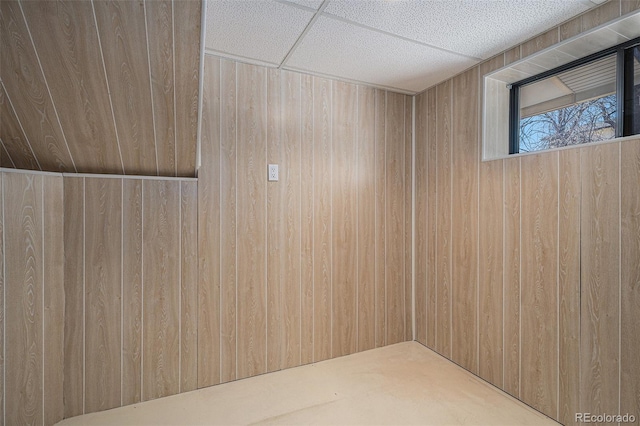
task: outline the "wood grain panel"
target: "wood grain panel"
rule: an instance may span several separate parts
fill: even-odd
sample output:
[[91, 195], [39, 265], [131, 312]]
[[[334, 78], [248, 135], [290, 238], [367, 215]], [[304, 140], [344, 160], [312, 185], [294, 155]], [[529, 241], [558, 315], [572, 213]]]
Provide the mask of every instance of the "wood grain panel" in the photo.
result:
[[144, 3], [127, 1], [99, 1], [94, 3], [95, 16], [100, 41], [111, 100], [114, 106], [113, 111], [125, 171], [131, 174], [154, 175], [158, 174], [158, 167], [156, 159], [155, 139], [153, 123], [153, 108], [148, 108], [151, 104], [151, 86]]
[[415, 97], [415, 124], [416, 128], [415, 147], [415, 294], [416, 340], [422, 344], [427, 346], [427, 290], [428, 264], [427, 256], [428, 238], [428, 217], [427, 213], [428, 199], [428, 135], [427, 128], [429, 124], [427, 118], [428, 113], [427, 92], [423, 92]]
[[447, 357], [451, 357], [451, 316], [452, 302], [451, 298], [452, 266], [452, 252], [451, 241], [452, 237], [451, 220], [451, 199], [452, 195], [451, 168], [452, 157], [451, 150], [451, 108], [452, 86], [451, 80], [436, 86], [436, 110], [437, 170], [436, 174], [437, 184], [437, 225], [436, 258], [436, 293], [437, 306], [436, 321], [436, 335], [435, 350]]
[[357, 347], [357, 263], [358, 259], [357, 230], [357, 191], [356, 184], [358, 163], [357, 158], [357, 135], [356, 131], [358, 94], [356, 85], [340, 82], [334, 82], [332, 96], [332, 149], [333, 155], [332, 224], [332, 338], [332, 357], [345, 355], [355, 352]]
[[220, 169], [220, 223], [221, 235], [220, 256], [221, 268], [220, 289], [221, 323], [221, 371], [220, 382], [226, 382], [237, 378], [237, 358], [236, 353], [237, 343], [237, 225], [236, 195], [237, 191], [237, 159], [236, 132], [237, 123], [236, 112], [236, 63], [221, 59], [220, 83], [221, 87], [220, 136], [220, 154], [221, 158]]
[[375, 92], [376, 113], [375, 120], [375, 202], [375, 307], [375, 347], [387, 345], [386, 329], [387, 325], [386, 308], [386, 264], [385, 260], [386, 254], [386, 160], [386, 92], [378, 89]]
[[331, 251], [332, 237], [331, 217], [332, 163], [331, 95], [332, 81], [314, 77], [314, 112], [313, 137], [314, 149], [313, 153], [314, 187], [314, 232], [313, 236], [314, 252], [314, 363], [332, 357], [331, 347], [332, 341], [331, 331], [332, 275]]
[[582, 16], [582, 30], [583, 32], [610, 21], [620, 16], [621, 7], [620, 0], [612, 0], [601, 5], [589, 11]]
[[355, 182], [357, 190], [357, 211], [358, 282], [357, 287], [358, 301], [357, 315], [358, 321], [358, 335], [357, 350], [361, 351], [375, 348], [375, 211], [375, 128], [375, 90], [367, 87], [358, 86], [358, 93], [357, 108], [358, 112], [357, 127], [357, 173]]
[[432, 88], [426, 92], [427, 100], [427, 180], [427, 190], [426, 194], [427, 200], [427, 260], [427, 273], [426, 292], [427, 304], [426, 313], [427, 319], [426, 336], [426, 343], [428, 347], [435, 350], [436, 340], [437, 290], [436, 292], [436, 256], [437, 251], [436, 238], [438, 230], [437, 213], [437, 137], [436, 104], [436, 89]]
[[[14, 163], [4, 145], [2, 138], [0, 136], [0, 145], [2, 149], [0, 151], [0, 167], [7, 168], [16, 168], [15, 164]], [[0, 103], [2, 102], [2, 98], [1, 95], [2, 91], [0, 89]], [[2, 108], [1, 105], [0, 108]]]
[[498, 387], [502, 388], [504, 379], [503, 360], [503, 345], [504, 341], [503, 316], [504, 297], [503, 290], [504, 268], [503, 264], [504, 246], [504, 224], [503, 220], [504, 192], [503, 160], [480, 162], [479, 209], [479, 281], [478, 285], [479, 311], [478, 321], [479, 337], [479, 364], [478, 375]]
[[579, 16], [564, 23], [560, 25], [559, 30], [559, 41], [563, 41], [577, 35], [581, 32], [582, 28], [582, 15]]
[[220, 290], [221, 274], [221, 253], [220, 249], [221, 225], [221, 189], [220, 185], [222, 161], [220, 149], [221, 121], [221, 103], [220, 82], [221, 62], [219, 58], [206, 55], [204, 66], [204, 83], [202, 119], [201, 158], [202, 163], [198, 173], [198, 316], [198, 364], [197, 368], [199, 388], [213, 385], [220, 382], [221, 304]]
[[638, 0], [620, 0], [621, 4], [621, 14], [624, 15], [626, 14], [634, 11], [640, 9], [640, 1]]
[[83, 414], [84, 410], [84, 284], [84, 266], [85, 262], [84, 241], [85, 216], [84, 207], [84, 178], [64, 177], [64, 256], [65, 260], [64, 271], [65, 313], [64, 330], [64, 417], [67, 418]]
[[520, 235], [521, 221], [521, 158], [511, 158], [503, 161], [504, 167], [504, 255], [504, 287], [503, 291], [504, 301], [503, 316], [504, 338], [504, 390], [517, 398], [520, 398], [520, 357], [521, 351], [520, 338], [521, 316], [521, 243]]
[[404, 265], [405, 269], [404, 286], [404, 304], [405, 330], [404, 341], [414, 341], [413, 318], [413, 259], [413, 210], [413, 113], [413, 97], [409, 96], [404, 96], [404, 166]]
[[505, 51], [504, 56], [504, 64], [505, 66], [510, 64], [520, 59], [521, 57], [521, 46], [519, 45], [509, 50]]
[[85, 414], [121, 406], [121, 376], [113, 373], [121, 370], [121, 313], [122, 227], [122, 179], [88, 178], [85, 183], [85, 304]]
[[581, 183], [580, 150], [565, 150], [559, 152], [559, 239], [558, 243], [559, 329], [559, 410], [557, 419], [564, 424], [572, 424], [575, 420], [575, 413], [580, 412], [579, 399], [580, 337], [580, 189]]
[[198, 321], [197, 317], [198, 307], [198, 293], [197, 289], [198, 279], [197, 258], [198, 254], [197, 237], [198, 212], [197, 187], [197, 182], [186, 182], [180, 182], [180, 216], [181, 220], [180, 227], [181, 236], [180, 249], [180, 256], [176, 263], [181, 261], [180, 270], [180, 301], [181, 305], [180, 312], [180, 393], [197, 389], [197, 361]]
[[521, 340], [522, 344], [521, 363], [522, 380], [521, 395], [522, 400], [551, 417], [557, 416], [558, 398], [558, 279], [558, 153], [544, 154], [522, 157], [521, 201], [522, 205], [521, 250], [522, 280], [521, 306], [522, 314]]
[[4, 387], [5, 379], [5, 329], [6, 325], [5, 318], [5, 295], [6, 289], [5, 284], [4, 261], [5, 257], [4, 242], [4, 193], [3, 178], [4, 174], [0, 172], [0, 380], [3, 384], [0, 388], [0, 425], [5, 426], [5, 391]]
[[625, 142], [621, 143], [621, 264], [621, 317], [620, 390], [620, 413], [640, 413], [640, 366], [637, 355], [640, 350], [640, 343], [637, 337], [637, 331], [640, 327], [640, 266], [638, 262], [640, 258], [640, 198], [635, 184], [640, 180], [640, 141], [636, 140], [632, 142]]
[[200, 42], [202, 1], [173, 1], [173, 18], [175, 73], [175, 124], [177, 163], [177, 176], [194, 176], [196, 169], [197, 128], [198, 120], [198, 107]]
[[581, 149], [582, 190], [581, 205], [581, 310], [580, 338], [581, 352], [580, 367], [581, 381], [580, 386], [581, 410], [585, 412], [602, 413], [617, 413], [619, 401], [619, 369], [620, 262], [620, 144], [608, 144]]
[[[0, 60], [2, 64], [2, 81], [10, 96], [17, 115], [23, 124], [27, 140], [33, 141], [34, 154], [31, 150], [25, 151], [23, 146], [24, 140], [11, 139], [3, 133], [7, 132], [15, 138], [17, 134], [12, 131], [18, 130], [12, 123], [12, 117], [2, 110], [2, 123], [0, 136], [13, 156], [16, 163], [35, 164], [35, 157], [44, 170], [73, 172], [75, 169], [52, 102], [32, 43], [18, 2], [7, 2], [0, 3], [0, 12], [2, 24], [0, 28]], [[23, 168], [40, 169], [35, 167], [19, 167]]]
[[478, 298], [478, 167], [479, 157], [478, 130], [478, 66], [454, 78], [453, 82], [451, 155], [452, 169], [452, 215], [451, 219], [452, 235], [452, 314], [454, 319], [452, 323], [452, 360], [472, 372], [478, 373], [478, 326], [477, 322]]
[[64, 281], [64, 235], [63, 178], [59, 176], [53, 177], [46, 176], [42, 178], [43, 184], [43, 218], [44, 272], [44, 293], [43, 318], [44, 330], [43, 369], [44, 425], [54, 424], [62, 420], [64, 416], [63, 386], [64, 378], [64, 320], [65, 304]]
[[[14, 112], [11, 102], [4, 90], [4, 86], [0, 84], [0, 116], [2, 120], [0, 123], [0, 138], [11, 160], [11, 164], [18, 168], [33, 170], [40, 170], [40, 166], [32, 150], [29, 142]], [[5, 160], [3, 166], [9, 166]], [[3, 5], [7, 2], [2, 2]]]
[[302, 74], [301, 79], [301, 156], [300, 160], [301, 186], [301, 315], [301, 364], [307, 364], [313, 362], [314, 356], [314, 221], [314, 179], [315, 175], [314, 166], [314, 77]]
[[524, 58], [544, 49], [558, 43], [559, 39], [559, 32], [557, 27], [552, 29], [525, 42], [521, 46], [521, 57]]
[[404, 223], [404, 165], [405, 145], [404, 133], [405, 129], [404, 96], [387, 91], [386, 126], [386, 224], [385, 228], [386, 252], [386, 263], [385, 275], [386, 285], [387, 345], [404, 341], [405, 334], [404, 296], [405, 292]]
[[146, 180], [143, 184], [143, 361], [143, 401], [177, 393], [179, 392], [180, 353], [179, 330], [180, 290], [179, 281], [179, 256], [180, 234], [179, 216], [180, 212], [179, 182]]
[[10, 391], [5, 400], [5, 424], [34, 424], [43, 422], [43, 310], [43, 299], [44, 271], [43, 266], [42, 177], [34, 175], [5, 173], [3, 178], [4, 188], [5, 273], [6, 283], [12, 283], [5, 288], [5, 317], [7, 322], [16, 326], [6, 327], [5, 368], [5, 389]]
[[[147, 39], [149, 58], [149, 70], [151, 81], [151, 90], [153, 110], [153, 120], [155, 135], [155, 150], [157, 155], [158, 175], [165, 176], [175, 176], [177, 172], [176, 163], [176, 151], [174, 83], [174, 73], [173, 4], [171, 0], [144, 1], [147, 30]], [[213, 87], [204, 85], [204, 91], [213, 90]]]
[[31, 31], [33, 38], [54, 103], [66, 106], [56, 109], [78, 172], [123, 173], [122, 161], [114, 127], [109, 95], [105, 79], [104, 68], [100, 54], [100, 46], [94, 20], [86, 18], [93, 16], [92, 3], [86, 2], [60, 1], [62, 2], [31, 2], [21, 3], [29, 28], [46, 28], [46, 31]]
[[242, 232], [238, 234], [237, 249], [237, 257], [242, 260], [242, 266], [237, 269], [237, 364], [238, 378], [244, 378], [266, 372], [266, 262], [266, 181], [264, 171], [266, 164], [266, 133], [267, 125], [266, 102], [267, 73], [265, 68], [238, 63], [237, 107], [238, 113], [237, 146], [237, 226]]
[[300, 74], [283, 71], [268, 70], [267, 105], [268, 120], [267, 135], [267, 163], [280, 165], [280, 178], [278, 182], [268, 183], [267, 190], [267, 298], [268, 302], [267, 359], [267, 369], [272, 371], [300, 365], [300, 256], [300, 177], [300, 143], [301, 133]]
[[123, 298], [122, 313], [123, 326], [122, 331], [122, 404], [127, 405], [142, 401], [142, 322], [143, 290], [142, 286], [143, 262], [143, 215], [142, 180], [123, 179], [123, 208], [122, 213], [123, 259], [122, 294]]

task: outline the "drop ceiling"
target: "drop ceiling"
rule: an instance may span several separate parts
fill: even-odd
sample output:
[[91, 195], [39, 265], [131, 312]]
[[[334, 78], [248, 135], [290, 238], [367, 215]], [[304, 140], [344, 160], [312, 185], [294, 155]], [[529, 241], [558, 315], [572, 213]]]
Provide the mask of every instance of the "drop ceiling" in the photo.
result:
[[328, 0], [208, 0], [206, 9], [205, 52], [232, 59], [362, 83], [411, 94], [420, 92], [512, 46], [524, 41], [598, 5], [602, 0]]

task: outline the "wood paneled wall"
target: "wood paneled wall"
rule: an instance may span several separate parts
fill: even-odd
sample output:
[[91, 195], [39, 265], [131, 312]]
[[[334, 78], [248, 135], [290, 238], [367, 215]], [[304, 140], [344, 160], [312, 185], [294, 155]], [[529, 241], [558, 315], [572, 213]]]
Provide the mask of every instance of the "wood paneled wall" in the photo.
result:
[[2, 172], [0, 178], [0, 375], [3, 380], [0, 392], [0, 425], [27, 424], [52, 424], [63, 419], [63, 320], [65, 307], [63, 265], [63, 181], [61, 176], [7, 172]]
[[638, 225], [640, 198], [637, 186], [640, 169], [640, 139], [481, 162], [481, 134], [482, 76], [523, 56], [640, 7], [637, 2], [612, 1], [442, 83], [416, 97], [416, 225], [416, 336], [417, 340], [563, 424], [573, 424], [577, 412], [638, 415], [640, 411], [640, 341], [636, 334], [640, 321], [640, 229]]
[[65, 314], [64, 319], [65, 382], [64, 391], [64, 416], [68, 417], [112, 408], [195, 389], [197, 382], [197, 184], [193, 181], [87, 177], [64, 177]]
[[0, 166], [50, 171], [172, 176], [196, 176], [196, 161], [201, 9], [201, 1], [69, 1], [63, 0], [34, 2], [9, 0], [0, 2]]
[[[202, 387], [411, 339], [411, 137], [412, 109], [410, 97], [356, 85], [295, 73], [248, 65], [206, 56], [202, 141], [202, 166], [199, 172], [199, 290], [198, 387]], [[267, 164], [279, 164], [280, 181], [267, 182]]]

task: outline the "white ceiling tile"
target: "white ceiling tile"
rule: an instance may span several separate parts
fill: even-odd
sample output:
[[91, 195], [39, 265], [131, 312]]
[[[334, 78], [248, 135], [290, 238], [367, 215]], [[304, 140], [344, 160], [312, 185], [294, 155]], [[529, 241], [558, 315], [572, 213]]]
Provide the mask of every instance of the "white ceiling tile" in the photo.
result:
[[327, 17], [320, 17], [311, 28], [285, 65], [290, 68], [383, 86], [413, 92], [419, 92], [475, 64], [476, 60], [411, 42]]
[[487, 58], [550, 28], [596, 5], [584, 0], [452, 0], [444, 2], [440, 0], [405, 0], [399, 1], [377, 0], [358, 1], [350, 0], [331, 0], [324, 12], [367, 26], [451, 51], [478, 58]]
[[205, 48], [220, 53], [227, 53], [236, 57], [245, 58], [279, 65], [301, 34], [313, 16], [313, 12], [294, 7], [273, 1], [259, 0], [209, 0], [207, 4]]

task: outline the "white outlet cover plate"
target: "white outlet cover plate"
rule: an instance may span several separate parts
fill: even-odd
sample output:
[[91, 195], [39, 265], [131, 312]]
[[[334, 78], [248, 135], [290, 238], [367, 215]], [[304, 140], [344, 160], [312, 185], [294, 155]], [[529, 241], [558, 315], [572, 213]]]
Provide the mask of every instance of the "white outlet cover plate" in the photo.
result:
[[268, 167], [268, 181], [278, 181], [279, 177], [278, 166], [277, 164], [269, 164]]

